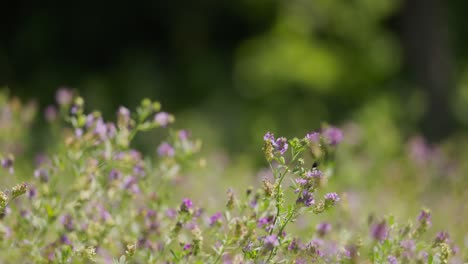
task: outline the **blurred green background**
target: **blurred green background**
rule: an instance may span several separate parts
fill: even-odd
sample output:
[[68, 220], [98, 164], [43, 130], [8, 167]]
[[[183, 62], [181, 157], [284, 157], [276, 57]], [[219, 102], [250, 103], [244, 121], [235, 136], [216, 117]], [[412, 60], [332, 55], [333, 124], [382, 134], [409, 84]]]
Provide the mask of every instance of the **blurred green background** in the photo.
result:
[[[322, 121], [338, 124], [356, 118], [359, 113], [383, 100], [393, 108], [390, 112], [400, 112], [397, 127], [405, 135], [420, 131], [433, 143], [464, 129], [468, 124], [468, 73], [466, 52], [468, 21], [463, 11], [468, 9], [467, 1], [417, 0], [362, 0], [342, 1], [320, 0], [290, 0], [286, 1], [258, 0], [223, 1], [205, 0], [201, 1], [143, 1], [138, 3], [95, 1], [32, 3], [24, 1], [10, 1], [4, 11], [0, 48], [0, 85], [8, 87], [11, 93], [22, 98], [37, 98], [42, 108], [53, 102], [55, 90], [61, 86], [72, 87], [86, 98], [90, 109], [98, 108], [110, 117], [119, 105], [135, 106], [144, 96], [160, 100], [164, 108], [182, 119], [197, 123], [191, 125], [235, 153], [257, 150], [261, 134], [268, 129], [287, 135], [296, 135], [318, 127]], [[380, 119], [392, 118], [384, 113]]]
[[[466, 194], [468, 186], [466, 159], [468, 155], [468, 48], [468, 18], [465, 13], [468, 8], [468, 1], [456, 0], [253, 0], [226, 1], [204, 0], [199, 1], [146, 1], [132, 2], [80, 1], [70, 2], [58, 1], [42, 2], [10, 1], [2, 14], [0, 53], [0, 86], [7, 87], [11, 94], [25, 100], [36, 99], [41, 109], [54, 102], [55, 91], [62, 86], [71, 87], [86, 99], [88, 110], [98, 109], [112, 119], [119, 104], [134, 108], [144, 96], [160, 100], [164, 110], [175, 114], [178, 128], [190, 128], [195, 136], [202, 139], [211, 171], [204, 174], [205, 180], [195, 178], [187, 182], [187, 190], [204, 190], [207, 178], [217, 188], [212, 198], [221, 197], [229, 186], [242, 190], [252, 180], [239, 175], [254, 176], [257, 168], [265, 165], [261, 151], [263, 133], [271, 130], [277, 135], [302, 136], [326, 122], [345, 129], [345, 141], [338, 155], [336, 179], [330, 182], [339, 193], [348, 192], [350, 208], [362, 207], [365, 212], [390, 213], [414, 218], [422, 204], [434, 209], [436, 228], [448, 227], [462, 241], [468, 232]], [[31, 141], [38, 150], [48, 140], [38, 140], [36, 129]], [[156, 143], [150, 145], [151, 135], [139, 139], [141, 145], [155, 147]], [[34, 127], [41, 128], [45, 122], [39, 122]], [[199, 192], [200, 198], [205, 196], [207, 192]]]

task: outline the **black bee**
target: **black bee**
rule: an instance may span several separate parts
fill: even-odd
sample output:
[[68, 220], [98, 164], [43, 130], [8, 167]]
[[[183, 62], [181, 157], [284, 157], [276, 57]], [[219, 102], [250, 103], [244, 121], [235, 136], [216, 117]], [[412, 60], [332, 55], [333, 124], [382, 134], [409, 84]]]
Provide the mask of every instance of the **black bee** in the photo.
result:
[[319, 165], [319, 162], [317, 161], [315, 161], [312, 165], [311, 169], [314, 170], [312, 169], [317, 169]]

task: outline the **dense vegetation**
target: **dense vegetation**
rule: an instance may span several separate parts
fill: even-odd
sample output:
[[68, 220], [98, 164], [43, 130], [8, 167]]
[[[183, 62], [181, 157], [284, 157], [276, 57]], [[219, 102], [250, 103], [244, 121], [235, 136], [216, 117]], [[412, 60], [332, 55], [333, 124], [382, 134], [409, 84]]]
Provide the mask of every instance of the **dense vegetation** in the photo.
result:
[[[223, 159], [213, 160], [200, 154], [201, 142], [186, 129], [174, 129], [175, 116], [161, 110], [160, 103], [144, 99], [134, 112], [122, 106], [117, 111], [116, 121], [105, 121], [99, 111], [87, 112], [83, 99], [67, 88], [57, 91], [57, 106], [50, 106], [44, 110], [45, 119], [50, 123], [50, 140], [45, 151], [37, 155], [34, 162], [28, 160], [29, 138], [35, 132], [30, 127], [36, 112], [35, 106], [3, 95], [0, 104], [2, 187], [0, 194], [0, 259], [2, 263], [319, 263], [460, 263], [467, 260], [466, 246], [459, 242], [466, 238], [466, 210], [458, 203], [464, 195], [465, 165], [447, 157], [441, 149], [437, 150], [425, 144], [422, 138], [414, 138], [409, 144], [410, 150], [407, 155], [391, 155], [367, 152], [372, 150], [359, 135], [357, 126], [349, 125], [340, 129], [326, 124], [302, 136], [288, 139], [269, 132], [264, 133], [263, 146], [258, 146], [258, 155], [263, 150], [265, 168], [254, 178], [248, 169], [236, 169], [235, 187], [224, 189], [228, 167], [216, 171]], [[152, 131], [159, 133], [146, 144], [155, 144], [152, 153], [144, 154], [133, 147], [134, 138]], [[373, 173], [377, 180], [369, 180], [361, 191], [356, 183], [356, 171]], [[379, 203], [382, 211], [370, 215], [364, 210], [369, 203]], [[412, 208], [401, 204], [405, 200], [414, 206], [407, 215], [394, 211], [399, 205], [404, 211]], [[422, 206], [415, 197], [428, 195], [426, 209], [414, 209]], [[392, 193], [392, 186], [398, 186], [399, 193]], [[387, 146], [389, 152], [396, 151], [394, 146]], [[449, 234], [444, 228], [450, 228], [455, 234]], [[462, 219], [457, 226], [456, 214]], [[402, 217], [411, 215], [409, 221]]]

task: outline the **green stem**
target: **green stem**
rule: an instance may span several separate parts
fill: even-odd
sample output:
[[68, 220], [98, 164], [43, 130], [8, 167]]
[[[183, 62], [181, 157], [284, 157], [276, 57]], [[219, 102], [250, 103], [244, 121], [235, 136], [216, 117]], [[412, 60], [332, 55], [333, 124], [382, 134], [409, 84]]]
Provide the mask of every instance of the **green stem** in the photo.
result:
[[[289, 170], [289, 166], [294, 163], [294, 162], [300, 153], [300, 151], [298, 151], [293, 157], [286, 167], [283, 173], [280, 175], [278, 183], [276, 187], [275, 197], [276, 199], [276, 215], [274, 219], [274, 224], [269, 233], [271, 235], [273, 232], [274, 228], [279, 220], [278, 220], [281, 213], [280, 198], [279, 192], [281, 188], [281, 184]], [[292, 218], [296, 209], [296, 205], [295, 204], [291, 214], [291, 215], [288, 216], [286, 220], [282, 225], [278, 233], [278, 238], [280, 238], [281, 233]], [[268, 264], [274, 256], [276, 255], [277, 249], [278, 248], [273, 248], [275, 249], [272, 249], [267, 260]], [[281, 245], [281, 240], [280, 242], [280, 247]]]
[[[281, 188], [281, 184], [284, 178], [289, 170], [289, 166], [294, 162], [300, 153], [301, 152], [297, 152], [293, 157], [292, 159], [286, 167], [286, 168], [282, 174], [280, 175], [278, 183], [276, 187], [275, 197], [276, 199], [276, 211], [277, 211], [274, 221], [273, 227], [276, 226], [279, 216], [281, 212], [280, 201], [279, 202], [280, 197], [279, 192]], [[273, 232], [274, 227], [269, 231], [270, 236]]]

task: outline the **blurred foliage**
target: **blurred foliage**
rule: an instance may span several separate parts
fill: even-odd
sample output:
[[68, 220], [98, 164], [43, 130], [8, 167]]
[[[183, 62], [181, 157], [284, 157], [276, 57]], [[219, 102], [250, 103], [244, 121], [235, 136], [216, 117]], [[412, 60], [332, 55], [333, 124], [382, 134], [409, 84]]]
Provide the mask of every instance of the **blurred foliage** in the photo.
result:
[[[133, 5], [100, 2], [56, 3], [54, 8], [45, 8], [36, 4], [26, 4], [16, 1], [9, 4], [5, 17], [8, 23], [0, 43], [0, 81], [10, 89], [13, 94], [25, 98], [38, 98], [42, 108], [51, 102], [55, 90], [62, 85], [74, 88], [87, 98], [90, 108], [100, 108], [108, 118], [119, 105], [135, 106], [143, 96], [161, 100], [169, 110], [184, 120], [197, 120], [194, 129], [228, 147], [230, 152], [240, 153], [253, 151], [261, 132], [270, 129], [289, 135], [301, 133], [325, 120], [336, 123], [373, 110], [363, 110], [375, 105], [376, 98], [387, 97], [388, 103], [404, 107], [404, 113], [416, 113], [409, 122], [401, 122], [396, 131], [415, 131], [423, 127], [423, 134], [450, 135], [452, 126], [463, 129], [467, 122], [464, 117], [466, 101], [463, 43], [464, 17], [460, 12], [466, 4], [462, 1], [440, 3], [436, 0], [425, 3], [406, 1], [378, 0], [328, 1], [323, 0], [311, 1], [305, 0], [279, 1], [269, 0], [224, 2], [206, 0], [195, 3], [149, 1]], [[448, 41], [454, 45], [441, 45], [452, 51], [447, 53], [457, 56], [452, 75], [457, 86], [452, 89], [450, 79], [442, 92], [448, 95], [448, 101], [440, 106], [453, 108], [431, 119], [434, 97], [431, 89], [415, 75], [413, 59], [428, 56], [407, 54], [415, 51], [408, 48], [407, 31], [416, 38], [425, 36], [424, 25], [409, 24], [407, 17], [418, 17], [433, 12], [443, 19], [438, 26], [447, 28], [448, 40], [440, 37], [440, 42]], [[432, 44], [427, 47], [434, 54], [434, 62], [440, 60], [437, 47]], [[421, 122], [435, 123], [431, 126], [420, 126]], [[452, 122], [449, 128], [441, 119]], [[444, 9], [436, 9], [437, 4], [444, 5]], [[428, 32], [438, 37], [436, 30]], [[430, 78], [431, 72], [420, 78]], [[414, 9], [419, 4], [425, 7]]]

